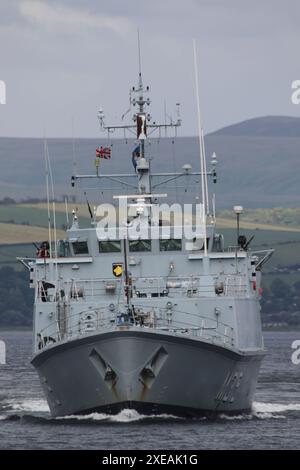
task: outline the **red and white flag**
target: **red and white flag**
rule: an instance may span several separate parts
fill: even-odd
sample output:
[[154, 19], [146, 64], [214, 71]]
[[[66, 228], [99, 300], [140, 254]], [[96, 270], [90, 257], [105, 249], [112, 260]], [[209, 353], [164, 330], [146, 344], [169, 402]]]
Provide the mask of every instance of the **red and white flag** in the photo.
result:
[[103, 146], [96, 148], [96, 157], [97, 157], [105, 159], [110, 159], [111, 157], [111, 148], [109, 147], [101, 147]]

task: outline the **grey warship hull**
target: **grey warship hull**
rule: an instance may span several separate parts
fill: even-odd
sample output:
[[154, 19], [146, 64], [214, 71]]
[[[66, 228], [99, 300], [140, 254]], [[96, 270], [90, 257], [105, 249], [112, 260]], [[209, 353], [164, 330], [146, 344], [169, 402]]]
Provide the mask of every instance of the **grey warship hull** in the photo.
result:
[[250, 411], [256, 386], [260, 364], [264, 354], [261, 350], [242, 352], [198, 339], [194, 339], [156, 332], [140, 331], [137, 328], [90, 335], [51, 346], [33, 357], [32, 363], [38, 372], [52, 415], [58, 416], [96, 412], [115, 413], [126, 408], [132, 408], [143, 414], [171, 413], [182, 416], [213, 415], [220, 413], [233, 413]]

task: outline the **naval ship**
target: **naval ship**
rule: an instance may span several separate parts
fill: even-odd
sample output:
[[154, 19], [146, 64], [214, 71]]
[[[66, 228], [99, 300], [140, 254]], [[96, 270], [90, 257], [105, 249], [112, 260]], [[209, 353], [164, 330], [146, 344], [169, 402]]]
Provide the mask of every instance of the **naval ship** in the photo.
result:
[[[79, 214], [75, 208], [64, 240], [49, 240], [39, 244], [36, 258], [19, 258], [30, 271], [30, 286], [35, 289], [32, 364], [37, 370], [52, 416], [58, 416], [102, 412], [113, 414], [125, 409], [133, 409], [142, 414], [171, 413], [180, 416], [208, 415], [247, 412], [251, 409], [261, 362], [265, 353], [262, 332], [259, 301], [262, 267], [272, 254], [272, 250], [253, 251], [245, 237], [239, 234], [240, 205], [235, 207], [238, 225], [236, 244], [225, 248], [223, 235], [216, 231], [216, 218], [214, 204], [209, 204], [208, 182], [217, 183], [216, 157], [213, 153], [210, 167], [206, 167], [203, 133], [199, 137], [200, 160], [199, 171], [195, 171], [185, 161], [181, 171], [155, 173], [151, 171], [151, 148], [148, 143], [153, 133], [170, 127], [176, 130], [181, 124], [180, 114], [173, 120], [160, 124], [153, 121], [149, 113], [149, 87], [144, 87], [140, 70], [137, 86], [130, 89], [130, 102], [134, 120], [117, 126], [107, 125], [102, 109], [98, 114], [101, 129], [110, 134], [118, 130], [134, 133], [134, 150], [129, 154], [129, 174], [103, 174], [99, 163], [111, 158], [111, 147], [97, 147], [94, 171], [89, 174], [72, 174], [71, 183], [75, 187], [82, 180], [95, 182], [100, 188], [105, 180], [129, 187], [128, 194], [115, 191], [109, 207], [117, 210], [117, 217], [108, 216], [101, 205], [93, 210], [87, 202], [91, 218], [89, 227], [81, 227]], [[202, 201], [185, 217], [181, 217], [180, 208], [170, 214], [167, 210], [166, 193], [158, 193], [157, 188], [167, 188], [171, 181], [189, 179], [201, 187]]]

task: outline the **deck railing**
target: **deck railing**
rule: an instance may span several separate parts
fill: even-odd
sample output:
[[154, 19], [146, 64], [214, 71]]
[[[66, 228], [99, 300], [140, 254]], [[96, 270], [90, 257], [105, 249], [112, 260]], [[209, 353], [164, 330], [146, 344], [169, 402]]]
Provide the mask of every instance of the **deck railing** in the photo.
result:
[[174, 335], [196, 338], [230, 347], [234, 346], [234, 329], [230, 326], [212, 317], [174, 310], [169, 314], [167, 310], [163, 315], [157, 313], [154, 306], [147, 306], [147, 309], [152, 315], [145, 316], [142, 322], [138, 312], [141, 307], [145, 308], [145, 305], [141, 305], [135, 304], [135, 315], [128, 316], [122, 313], [118, 314], [110, 314], [104, 309], [85, 310], [79, 313], [68, 315], [68, 309], [60, 311], [56, 319], [37, 334], [36, 341], [37, 350], [43, 349], [58, 342], [70, 340], [90, 334], [101, 333], [123, 329], [134, 329]]
[[[188, 297], [201, 297], [217, 295], [215, 289], [216, 287], [207, 276], [171, 277], [162, 277], [132, 278], [132, 294], [134, 298], [175, 297], [181, 296]], [[61, 299], [68, 301], [86, 301], [95, 300], [105, 297], [108, 301], [116, 295], [118, 296], [124, 292], [123, 280], [114, 280], [110, 278], [95, 278], [93, 279], [73, 279], [61, 282], [58, 288], [45, 288], [43, 281], [37, 281], [36, 298], [37, 301], [44, 301], [55, 302]], [[247, 278], [243, 275], [224, 275], [216, 284], [221, 284], [225, 287], [218, 295], [233, 296], [241, 296], [247, 294]]]

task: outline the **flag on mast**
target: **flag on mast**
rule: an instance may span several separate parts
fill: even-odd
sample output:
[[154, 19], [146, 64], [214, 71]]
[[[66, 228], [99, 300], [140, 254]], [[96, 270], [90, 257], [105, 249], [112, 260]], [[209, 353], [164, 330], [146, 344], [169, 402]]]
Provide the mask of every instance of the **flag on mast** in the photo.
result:
[[137, 121], [136, 119], [137, 125], [137, 139], [140, 140], [145, 140], [147, 135], [146, 120], [145, 115], [137, 115]]
[[111, 148], [109, 147], [103, 147], [101, 146], [96, 148], [96, 156], [97, 158], [110, 159], [111, 157]]

